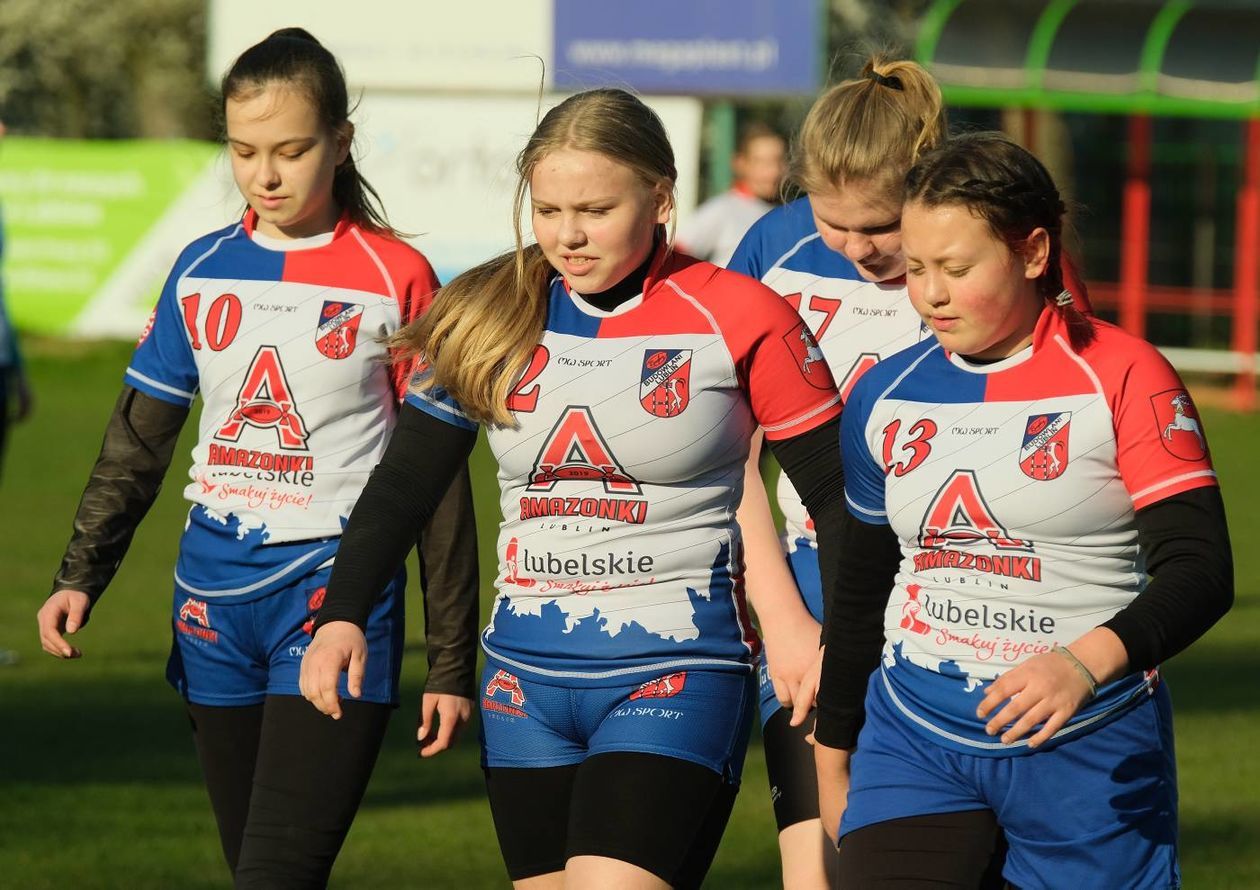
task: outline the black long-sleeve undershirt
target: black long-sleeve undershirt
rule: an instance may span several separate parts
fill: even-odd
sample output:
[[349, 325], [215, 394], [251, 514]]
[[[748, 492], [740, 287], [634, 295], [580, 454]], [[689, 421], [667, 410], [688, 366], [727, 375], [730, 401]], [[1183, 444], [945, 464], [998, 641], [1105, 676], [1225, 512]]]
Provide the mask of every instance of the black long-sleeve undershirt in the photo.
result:
[[477, 438], [474, 432], [445, 423], [404, 402], [387, 448], [359, 497], [341, 539], [338, 554], [314, 630], [332, 621], [349, 621], [364, 629], [375, 598], [402, 565], [418, 531], [432, 518], [461, 465], [465, 464]]
[[[1150, 582], [1129, 604], [1101, 626], [1113, 630], [1126, 648], [1129, 671], [1150, 670], [1188, 647], [1228, 611], [1233, 601], [1233, 565], [1226, 518], [1219, 490], [1214, 485], [1178, 494], [1137, 511], [1135, 520]], [[883, 643], [884, 614], [900, 559], [900, 545], [890, 526], [866, 524], [846, 513], [839, 549], [840, 574], [829, 613], [833, 618], [823, 632], [826, 651], [818, 701], [817, 740], [830, 748], [854, 748], [864, 717], [863, 701], [869, 676], [877, 668]]]

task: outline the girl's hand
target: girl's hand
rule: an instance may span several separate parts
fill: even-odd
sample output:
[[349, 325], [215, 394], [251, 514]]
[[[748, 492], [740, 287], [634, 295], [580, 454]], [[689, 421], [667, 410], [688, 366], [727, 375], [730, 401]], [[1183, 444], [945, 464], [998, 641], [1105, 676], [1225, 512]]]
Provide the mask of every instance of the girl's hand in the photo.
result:
[[81, 651], [67, 642], [62, 634], [74, 634], [88, 623], [91, 607], [91, 600], [85, 592], [69, 589], [63, 589], [52, 594], [38, 611], [37, 620], [42, 648], [51, 655], [64, 659], [76, 659], [81, 657]]
[[851, 751], [831, 748], [815, 743], [814, 748], [819, 794], [820, 817], [824, 831], [833, 845], [838, 844], [838, 833], [842, 816], [846, 808], [850, 781], [849, 767]]
[[340, 676], [343, 671], [347, 672], [349, 694], [356, 699], [361, 695], [367, 657], [367, 644], [363, 633], [355, 624], [345, 621], [332, 621], [317, 630], [303, 657], [300, 669], [299, 685], [302, 695], [321, 712], [335, 719], [340, 719], [342, 713], [337, 689]]
[[1068, 658], [1054, 651], [1034, 656], [1003, 674], [985, 689], [985, 696], [977, 710], [977, 716], [982, 719], [988, 717], [1003, 702], [1007, 702], [986, 724], [985, 731], [992, 736], [1009, 727], [1001, 736], [1001, 743], [1011, 744], [1024, 737], [1038, 724], [1045, 724], [1028, 741], [1029, 748], [1036, 748], [1054, 736], [1093, 694], [1090, 684]]
[[[817, 652], [811, 665], [804, 675], [798, 688], [796, 696], [793, 702], [793, 714], [790, 722], [790, 726], [799, 726], [804, 722], [815, 705], [820, 682], [825, 647], [820, 647]], [[813, 744], [812, 731], [806, 740]]]
[[816, 690], [816, 679], [812, 684], [808, 681], [819, 660], [821, 627], [803, 606], [798, 608], [784, 609], [773, 619], [768, 615], [762, 619], [765, 653], [770, 679], [780, 705], [795, 708], [792, 725], [799, 725], [813, 705], [813, 697]]
[[418, 754], [422, 757], [430, 757], [448, 749], [456, 743], [459, 733], [470, 718], [473, 706], [471, 699], [451, 694], [425, 692], [422, 699], [417, 731]]

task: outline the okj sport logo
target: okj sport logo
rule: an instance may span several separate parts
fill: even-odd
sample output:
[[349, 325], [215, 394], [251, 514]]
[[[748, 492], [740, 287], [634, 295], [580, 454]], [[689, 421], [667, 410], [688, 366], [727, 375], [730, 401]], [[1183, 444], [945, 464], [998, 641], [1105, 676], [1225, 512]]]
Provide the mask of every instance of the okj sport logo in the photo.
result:
[[357, 336], [364, 309], [363, 305], [333, 301], [324, 301], [317, 327], [315, 344], [320, 353], [331, 359], [344, 359], [352, 354], [357, 344]]
[[679, 415], [689, 405], [690, 391], [690, 377], [692, 349], [646, 349], [641, 370], [640, 401], [646, 411], [656, 417], [669, 418]]

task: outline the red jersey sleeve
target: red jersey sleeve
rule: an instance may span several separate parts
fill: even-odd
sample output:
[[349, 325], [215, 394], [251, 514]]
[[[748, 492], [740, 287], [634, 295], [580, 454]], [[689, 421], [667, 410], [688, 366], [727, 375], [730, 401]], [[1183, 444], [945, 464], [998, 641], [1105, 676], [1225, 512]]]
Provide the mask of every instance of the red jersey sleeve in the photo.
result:
[[802, 318], [776, 292], [746, 276], [721, 270], [705, 290], [718, 298], [705, 301], [712, 309], [734, 361], [738, 377], [749, 398], [754, 417], [763, 428], [767, 439], [778, 440], [800, 435], [840, 415], [841, 400], [832, 375], [820, 349]]
[[1114, 370], [1102, 376], [1111, 405], [1115, 428], [1118, 469], [1137, 510], [1184, 491], [1218, 484], [1201, 419], [1193, 402], [1178, 374], [1152, 345], [1112, 329], [1097, 345], [1105, 350], [1129, 355], [1127, 368]]
[[[404, 278], [399, 293], [401, 324], [406, 326], [421, 316], [430, 306], [440, 283], [430, 264], [422, 254], [407, 247], [412, 256], [411, 273]], [[409, 359], [396, 360], [392, 372], [394, 387], [401, 401], [406, 395], [417, 363], [414, 357]]]

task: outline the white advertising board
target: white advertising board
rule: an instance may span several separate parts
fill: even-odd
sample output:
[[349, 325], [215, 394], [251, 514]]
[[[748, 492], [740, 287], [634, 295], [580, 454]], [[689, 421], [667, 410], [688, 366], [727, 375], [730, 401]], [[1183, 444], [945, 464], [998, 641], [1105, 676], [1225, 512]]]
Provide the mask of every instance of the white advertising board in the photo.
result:
[[352, 86], [396, 90], [466, 90], [537, 93], [545, 66], [550, 84], [553, 10], [552, 0], [478, 0], [467, 4], [408, 0], [354, 0], [349, 4], [322, 0], [211, 0], [208, 9], [207, 75], [214, 84], [243, 50], [280, 28], [297, 25], [308, 30], [338, 57]]

